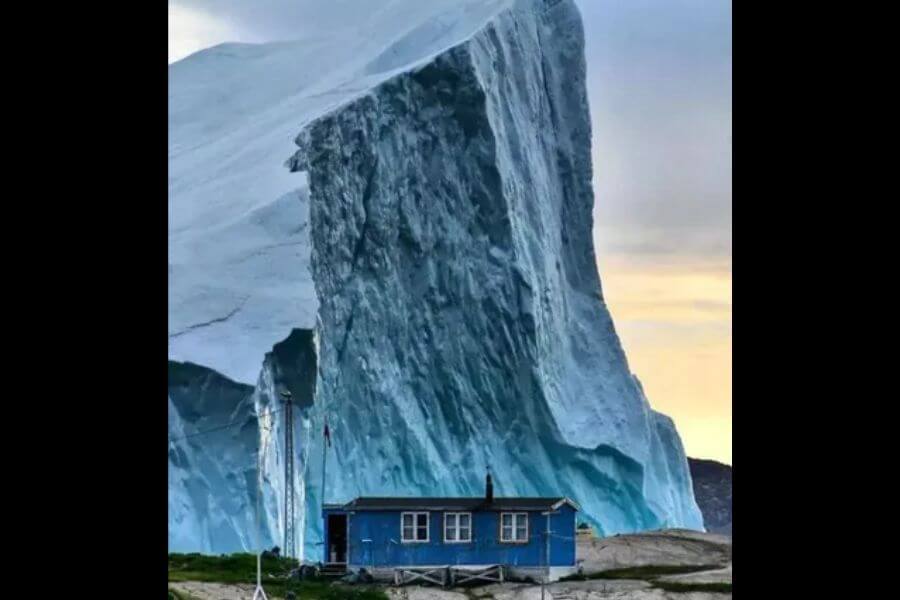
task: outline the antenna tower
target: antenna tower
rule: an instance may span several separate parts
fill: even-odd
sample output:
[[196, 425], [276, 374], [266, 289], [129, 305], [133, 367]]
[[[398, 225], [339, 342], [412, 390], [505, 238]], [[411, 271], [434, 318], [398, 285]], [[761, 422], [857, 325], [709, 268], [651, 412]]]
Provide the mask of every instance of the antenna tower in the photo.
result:
[[285, 416], [285, 460], [284, 465], [285, 469], [284, 476], [285, 487], [284, 510], [284, 534], [283, 555], [287, 557], [295, 557], [295, 514], [294, 509], [295, 505], [294, 490], [294, 446], [292, 400], [291, 392], [285, 390], [281, 393]]

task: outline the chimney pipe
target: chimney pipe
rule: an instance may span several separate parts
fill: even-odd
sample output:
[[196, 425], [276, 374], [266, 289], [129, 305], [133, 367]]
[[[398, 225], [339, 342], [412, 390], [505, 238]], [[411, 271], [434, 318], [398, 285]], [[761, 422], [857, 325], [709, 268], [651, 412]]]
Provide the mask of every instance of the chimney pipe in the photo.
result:
[[493, 502], [493, 487], [492, 478], [489, 469], [486, 476], [486, 502], [490, 504]]

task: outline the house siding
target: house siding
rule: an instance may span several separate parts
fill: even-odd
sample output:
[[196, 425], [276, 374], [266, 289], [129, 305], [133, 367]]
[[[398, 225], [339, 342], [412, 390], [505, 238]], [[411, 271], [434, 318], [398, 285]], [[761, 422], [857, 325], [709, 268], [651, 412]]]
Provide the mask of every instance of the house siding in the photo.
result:
[[[516, 567], [544, 567], [546, 516], [539, 511], [513, 511], [528, 513], [528, 539], [526, 543], [500, 543], [500, 511], [472, 511], [472, 541], [468, 543], [444, 543], [443, 538], [443, 525], [444, 511], [429, 511], [429, 542], [401, 543], [401, 510], [369, 511], [349, 512], [348, 535], [348, 564], [361, 567], [377, 567], [457, 564], [468, 565], [500, 564]], [[564, 504], [551, 518], [550, 566], [573, 566], [575, 562], [575, 510]], [[327, 524], [327, 514], [339, 514], [344, 511], [329, 511], [324, 514]], [[325, 549], [329, 548], [326, 529]]]

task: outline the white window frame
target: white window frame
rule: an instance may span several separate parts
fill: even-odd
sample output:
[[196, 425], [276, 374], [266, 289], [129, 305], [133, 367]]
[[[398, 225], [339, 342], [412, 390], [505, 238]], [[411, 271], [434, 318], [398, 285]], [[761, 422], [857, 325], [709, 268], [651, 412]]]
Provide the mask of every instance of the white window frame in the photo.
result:
[[[400, 534], [401, 543], [407, 544], [418, 543], [428, 543], [430, 540], [430, 513], [427, 511], [405, 511], [401, 513], [400, 523], [401, 535]], [[404, 537], [404, 517], [407, 515], [412, 515], [413, 521], [413, 539], [408, 539]], [[419, 515], [426, 515], [426, 538], [423, 540], [416, 537], [419, 528], [417, 523]]]
[[[473, 520], [471, 512], [459, 512], [452, 511], [444, 513], [443, 522], [443, 541], [448, 544], [459, 543], [472, 543], [472, 538]], [[468, 530], [468, 539], [460, 539], [459, 532], [461, 528], [459, 524], [459, 516], [464, 515], [468, 516], [469, 521]], [[447, 540], [447, 517], [451, 515], [455, 515], [455, 524], [454, 528], [457, 540]]]
[[[500, 542], [506, 544], [527, 544], [530, 536], [529, 531], [529, 520], [527, 512], [501, 512], [499, 522], [500, 536]], [[511, 526], [512, 535], [512, 539], [504, 539], [503, 534], [504, 527], [503, 522], [505, 515], [511, 515], [511, 519], [512, 527]], [[519, 527], [519, 521], [524, 518], [525, 534], [525, 538], [521, 539], [517, 538], [517, 531]]]

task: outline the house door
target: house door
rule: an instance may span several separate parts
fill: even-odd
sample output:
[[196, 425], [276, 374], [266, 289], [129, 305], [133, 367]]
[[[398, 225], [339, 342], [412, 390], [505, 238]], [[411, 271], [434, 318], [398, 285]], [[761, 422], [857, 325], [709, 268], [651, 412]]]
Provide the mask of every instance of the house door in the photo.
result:
[[328, 534], [329, 546], [327, 556], [327, 563], [347, 564], [347, 514], [339, 515], [332, 514], [328, 516]]

